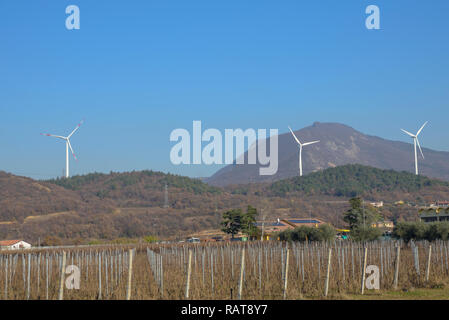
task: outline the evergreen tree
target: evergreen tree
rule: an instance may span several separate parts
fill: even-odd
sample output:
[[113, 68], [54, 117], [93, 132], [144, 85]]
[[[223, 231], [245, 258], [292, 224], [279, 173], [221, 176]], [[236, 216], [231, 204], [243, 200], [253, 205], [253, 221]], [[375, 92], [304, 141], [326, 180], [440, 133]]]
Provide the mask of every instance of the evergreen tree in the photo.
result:
[[247, 211], [243, 216], [242, 219], [242, 232], [248, 235], [249, 236], [257, 236], [258, 232], [258, 229], [255, 224], [256, 222], [256, 217], [258, 213], [256, 208], [255, 208], [248, 204]]
[[351, 231], [351, 236], [354, 240], [363, 241], [370, 241], [375, 240], [381, 236], [382, 232], [379, 228], [372, 227], [372, 224], [378, 222], [381, 218], [381, 217], [375, 208], [369, 205], [365, 206], [362, 199], [357, 197], [349, 200], [351, 207], [344, 215], [343, 220], [348, 223]]
[[234, 235], [242, 232], [249, 236], [257, 236], [259, 230], [258, 229], [255, 224], [256, 223], [257, 209], [249, 205], [248, 205], [246, 214], [240, 209], [234, 209], [223, 213], [223, 219], [221, 225], [223, 226], [222, 231], [228, 234], [230, 234], [233, 239]]
[[223, 227], [221, 230], [226, 233], [231, 235], [232, 238], [234, 238], [234, 235], [241, 231], [242, 227], [242, 222], [243, 214], [241, 209], [234, 209], [232, 210], [226, 211], [223, 215], [223, 220], [221, 224]]

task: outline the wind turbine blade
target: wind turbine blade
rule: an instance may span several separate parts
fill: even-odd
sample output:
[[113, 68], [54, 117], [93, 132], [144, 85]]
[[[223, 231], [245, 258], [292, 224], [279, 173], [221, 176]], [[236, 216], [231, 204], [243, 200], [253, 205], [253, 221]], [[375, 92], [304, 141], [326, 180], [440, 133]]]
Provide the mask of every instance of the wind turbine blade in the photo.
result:
[[56, 135], [54, 135], [46, 133], [41, 133], [41, 135], [54, 137], [62, 139], [66, 139], [67, 138], [62, 136]]
[[416, 135], [417, 137], [426, 125], [428, 122], [427, 120], [419, 130]]
[[68, 144], [73, 156], [77, 162], [77, 158], [70, 143], [70, 141], [71, 140], [67, 139]]
[[415, 135], [403, 129], [401, 129], [402, 131], [412, 137], [415, 137]]
[[292, 129], [288, 126], [288, 127], [294, 138], [297, 142], [300, 146], [301, 144], [301, 143], [294, 133], [293, 133]]
[[416, 138], [417, 144], [418, 146], [423, 159], [424, 159], [424, 156], [419, 142], [418, 138]]
[[317, 143], [321, 141], [319, 140], [318, 141], [314, 141], [305, 143], [303, 143], [303, 146], [311, 145]]
[[69, 138], [76, 132], [83, 123], [84, 122], [84, 118], [70, 134], [68, 137]]

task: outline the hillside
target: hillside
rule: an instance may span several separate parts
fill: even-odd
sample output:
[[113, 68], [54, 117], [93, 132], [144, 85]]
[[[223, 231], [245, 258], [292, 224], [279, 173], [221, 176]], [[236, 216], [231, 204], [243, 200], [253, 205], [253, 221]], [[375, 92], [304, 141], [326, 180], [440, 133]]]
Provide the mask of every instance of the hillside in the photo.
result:
[[360, 165], [345, 165], [316, 172], [300, 177], [289, 178], [270, 183], [255, 183], [231, 185], [224, 188], [228, 193], [248, 196], [252, 195], [267, 198], [321, 199], [328, 197], [339, 199], [344, 198], [361, 197], [367, 200], [381, 200], [393, 202], [403, 200], [421, 205], [425, 205], [436, 200], [449, 198], [449, 182], [443, 181], [422, 176], [417, 176], [411, 173], [402, 171], [386, 170]]
[[[348, 126], [337, 123], [321, 123], [317, 122], [310, 126], [294, 132], [302, 142], [320, 140], [320, 142], [303, 148], [303, 170], [304, 174], [347, 164], [360, 164], [377, 168], [401, 171], [414, 172], [413, 144], [388, 140], [359, 132]], [[223, 168], [204, 181], [212, 185], [221, 186], [254, 182], [271, 182], [283, 179], [299, 176], [298, 161], [299, 147], [289, 132], [278, 136], [279, 160], [278, 172], [272, 176], [259, 176], [259, 165], [229, 165]], [[449, 152], [441, 152], [423, 148], [425, 159], [419, 159], [420, 174], [426, 176], [449, 181]]]
[[47, 180], [48, 183], [54, 184], [76, 192], [84, 199], [105, 199], [112, 200], [117, 206], [164, 206], [165, 184], [168, 188], [170, 206], [174, 207], [182, 208], [184, 203], [191, 203], [195, 201], [204, 201], [205, 198], [209, 198], [221, 193], [220, 189], [206, 184], [197, 179], [192, 179], [187, 177], [146, 170], [144, 171], [138, 171], [119, 173], [112, 172], [109, 174], [95, 173], [79, 176], [61, 179]]
[[[24, 237], [32, 241], [42, 240], [49, 235], [64, 239], [69, 239], [84, 242], [88, 239], [112, 239], [122, 237], [140, 237], [151, 234], [166, 238], [218, 226], [220, 217], [217, 211], [246, 205], [246, 197], [227, 193], [218, 188], [210, 186], [196, 179], [151, 171], [129, 172], [104, 174], [96, 173], [63, 179], [40, 181], [5, 173], [0, 173], [0, 239]], [[163, 208], [165, 201], [165, 184], [168, 188], [168, 198], [169, 208]]]
[[[269, 183], [256, 183], [228, 186], [224, 188], [212, 187], [196, 179], [150, 171], [143, 171], [103, 174], [96, 173], [64, 179], [37, 181], [0, 172], [0, 239], [24, 238], [32, 242], [42, 241], [49, 236], [56, 237], [67, 243], [86, 243], [92, 239], [114, 239], [124, 237], [142, 237], [150, 234], [163, 238], [181, 238], [196, 232], [219, 228], [222, 212], [234, 208], [245, 208], [249, 203], [260, 211], [260, 218], [272, 219], [294, 217], [318, 217], [337, 226], [343, 226], [342, 215], [348, 208], [348, 199], [353, 196], [361, 196], [367, 201], [385, 201], [385, 206], [380, 210], [386, 218], [414, 220], [419, 212], [413, 205], [424, 205], [437, 200], [449, 200], [449, 183], [405, 172], [385, 170], [359, 165], [346, 165], [340, 167], [330, 168], [301, 177], [296, 177]], [[165, 183], [167, 183], [169, 208], [163, 208]], [[399, 199], [411, 205], [398, 206], [393, 204]]]
[[340, 197], [348, 197], [363, 196], [368, 197], [375, 193], [389, 193], [393, 192], [408, 193], [414, 193], [422, 191], [424, 189], [431, 189], [436, 192], [437, 187], [444, 187], [449, 188], [449, 182], [446, 182], [422, 176], [417, 176], [408, 172], [399, 172], [392, 170], [385, 170], [359, 165], [346, 165], [312, 173], [306, 176], [287, 179], [278, 181], [271, 184], [268, 191], [272, 195], [284, 196], [289, 193], [301, 192], [310, 195], [318, 195], [322, 194]]
[[1, 171], [0, 172], [0, 221], [23, 221], [27, 216], [44, 215], [51, 212], [63, 212], [73, 210], [81, 210], [87, 212], [104, 211], [111, 207], [111, 203], [95, 201], [87, 204], [78, 193], [53, 184], [34, 180], [29, 178], [17, 176]]

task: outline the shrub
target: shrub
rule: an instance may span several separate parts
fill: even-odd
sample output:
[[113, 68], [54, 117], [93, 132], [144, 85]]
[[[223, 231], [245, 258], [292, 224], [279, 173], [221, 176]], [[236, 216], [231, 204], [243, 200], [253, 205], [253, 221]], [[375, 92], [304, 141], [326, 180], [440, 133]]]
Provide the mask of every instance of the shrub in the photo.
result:
[[305, 226], [298, 227], [294, 229], [288, 229], [279, 233], [278, 236], [281, 241], [328, 241], [334, 238], [336, 233], [334, 228], [328, 224], [324, 224], [317, 228]]
[[437, 240], [449, 240], [449, 222], [443, 221], [445, 222], [435, 222], [427, 224], [420, 222], [401, 222], [396, 225], [393, 232], [394, 237], [400, 239], [404, 240], [406, 242], [413, 240], [417, 241], [422, 240], [432, 241]]

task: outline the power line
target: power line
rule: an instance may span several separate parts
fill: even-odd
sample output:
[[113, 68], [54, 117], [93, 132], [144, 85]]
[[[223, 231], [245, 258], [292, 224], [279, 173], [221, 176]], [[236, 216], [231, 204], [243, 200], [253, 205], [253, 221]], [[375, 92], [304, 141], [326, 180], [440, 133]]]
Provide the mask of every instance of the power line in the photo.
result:
[[169, 208], [168, 199], [168, 188], [167, 184], [165, 184], [164, 199], [164, 208]]

